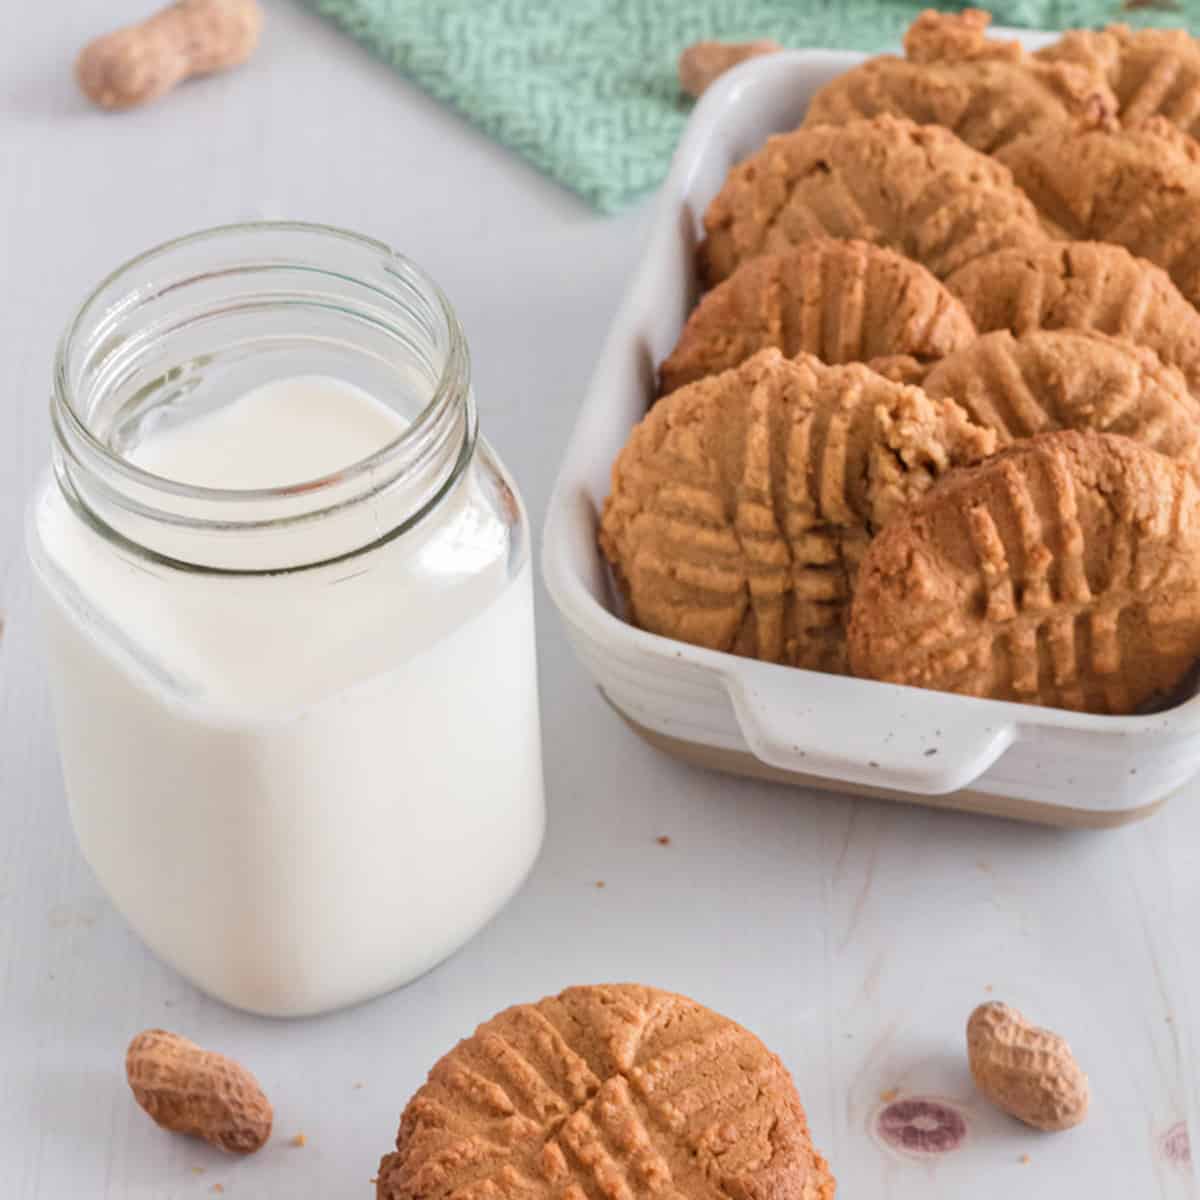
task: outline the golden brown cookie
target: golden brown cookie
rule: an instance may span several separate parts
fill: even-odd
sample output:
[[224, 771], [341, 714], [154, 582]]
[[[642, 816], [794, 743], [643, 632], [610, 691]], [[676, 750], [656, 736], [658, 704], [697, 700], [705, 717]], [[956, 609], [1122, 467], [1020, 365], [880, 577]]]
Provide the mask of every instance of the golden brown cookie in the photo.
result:
[[787, 1068], [754, 1035], [688, 998], [637, 985], [572, 987], [559, 995], [504, 1010], [443, 1057], [403, 1111], [395, 1151], [382, 1159], [377, 1182], [377, 1200], [633, 1200], [651, 1197], [708, 1200], [834, 1200], [836, 1185], [827, 1163], [813, 1147], [805, 1113]]
[[741, 262], [760, 254], [783, 251], [814, 237], [854, 238], [889, 247], [924, 265], [940, 279], [977, 257], [999, 248], [1032, 246], [1047, 241], [1034, 207], [1013, 182], [1008, 168], [964, 144], [947, 129], [885, 116], [839, 125], [810, 126], [770, 138], [762, 149], [734, 167], [704, 216], [706, 238], [700, 249], [701, 274], [710, 286], [729, 276]]
[[930, 396], [953, 398], [976, 424], [996, 430], [1000, 446], [1041, 433], [1066, 428], [1121, 434], [1194, 467], [1200, 466], [1200, 402], [1189, 392], [1185, 378], [1176, 368], [1166, 366], [1150, 348], [1088, 330], [1036, 330], [1017, 337], [1006, 330], [992, 332], [931, 367], [922, 384]]
[[617, 460], [600, 528], [600, 543], [625, 594], [633, 622], [651, 632], [716, 650], [813, 669], [845, 671], [845, 623], [857, 565], [873, 532], [949, 467], [975, 461], [994, 449], [995, 435], [972, 425], [957, 404], [887, 380], [858, 364], [828, 366], [809, 356], [787, 360], [776, 350], [764, 350], [735, 369], [691, 383], [659, 401], [633, 432]]
[[1060, 126], [1013, 142], [998, 154], [1038, 209], [1051, 235], [1066, 240], [1094, 240], [1118, 244], [1167, 270], [1182, 294], [1195, 305], [1200, 302], [1200, 169], [1194, 145], [1173, 126], [1159, 118], [1133, 129], [1074, 131]]
[[1072, 63], [1103, 72], [1118, 101], [1120, 119], [1125, 126], [1134, 126], [1154, 116], [1163, 116], [1187, 133], [1200, 136], [1200, 42], [1181, 29], [1147, 29], [1136, 31], [1120, 23], [1101, 31], [1070, 30], [1057, 42], [1037, 52], [1036, 57], [1044, 61]]
[[972, 262], [946, 280], [948, 288], [960, 297], [981, 333], [1005, 328], [1019, 334], [1037, 329], [1092, 329], [1150, 347], [1166, 363], [1182, 371], [1193, 394], [1200, 394], [1200, 314], [1180, 293], [1164, 271], [1118, 246], [1091, 242], [1052, 242], [1029, 251], [1003, 251]]
[[988, 154], [1020, 136], [1053, 127], [1111, 122], [1118, 104], [1099, 64], [1039, 60], [1014, 41], [995, 41], [985, 37], [990, 14], [969, 9], [956, 14], [928, 10], [917, 18], [905, 37], [905, 59], [888, 54], [872, 58], [832, 80], [813, 96], [804, 124], [843, 124], [855, 119], [888, 113], [920, 123], [946, 126], [967, 144]]
[[867, 360], [868, 367], [885, 378], [894, 382], [920, 386], [934, 363], [927, 360], [920, 360], [910, 355], [886, 355]]
[[952, 474], [886, 527], [870, 546], [861, 566], [848, 637], [853, 670], [859, 676], [983, 697], [1102, 713], [1126, 714], [1178, 687], [1200, 653], [1200, 493], [1187, 467], [1118, 435], [1067, 430], [1017, 443], [979, 466]]
[[927, 364], [973, 341], [977, 331], [960, 302], [922, 266], [894, 252], [862, 241], [816, 239], [784, 252], [750, 259], [705, 296], [689, 318], [677, 344], [660, 368], [660, 394], [736, 365], [762, 348], [777, 347], [788, 357], [804, 351], [832, 364], [901, 354]]

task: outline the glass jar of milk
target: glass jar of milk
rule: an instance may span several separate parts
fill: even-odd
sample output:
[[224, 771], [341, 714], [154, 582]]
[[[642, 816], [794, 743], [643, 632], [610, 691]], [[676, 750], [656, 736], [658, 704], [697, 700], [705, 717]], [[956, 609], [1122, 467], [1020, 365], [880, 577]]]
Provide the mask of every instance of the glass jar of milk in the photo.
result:
[[519, 886], [540, 850], [544, 816], [528, 525], [515, 487], [478, 433], [466, 343], [452, 308], [429, 278], [384, 245], [327, 227], [272, 223], [210, 230], [155, 249], [116, 271], [84, 302], [61, 341], [54, 370], [52, 468], [30, 507], [29, 542], [37, 580], [67, 794], [80, 847], [118, 910], [153, 950], [201, 988], [236, 1007], [273, 1015], [311, 1014], [363, 1000], [411, 980], [456, 950], [495, 914]]

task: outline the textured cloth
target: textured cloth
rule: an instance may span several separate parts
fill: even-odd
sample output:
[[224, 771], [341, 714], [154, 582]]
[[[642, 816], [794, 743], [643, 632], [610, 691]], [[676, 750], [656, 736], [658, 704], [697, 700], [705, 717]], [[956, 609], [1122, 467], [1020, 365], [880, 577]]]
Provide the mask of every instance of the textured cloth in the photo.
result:
[[[922, 9], [965, 7], [908, 0], [305, 0], [435, 97], [455, 107], [477, 126], [604, 211], [612, 211], [656, 186], [663, 178], [691, 104], [676, 83], [677, 56], [686, 45], [702, 39], [738, 40], [771, 37], [790, 47], [831, 47], [873, 51], [897, 45], [905, 28]], [[996, 23], [1032, 27], [1098, 26], [1117, 19], [1140, 25], [1200, 27], [1200, 0], [1180, 0], [1170, 8], [1140, 7], [1144, 0], [1087, 0], [998, 0], [990, 6]]]

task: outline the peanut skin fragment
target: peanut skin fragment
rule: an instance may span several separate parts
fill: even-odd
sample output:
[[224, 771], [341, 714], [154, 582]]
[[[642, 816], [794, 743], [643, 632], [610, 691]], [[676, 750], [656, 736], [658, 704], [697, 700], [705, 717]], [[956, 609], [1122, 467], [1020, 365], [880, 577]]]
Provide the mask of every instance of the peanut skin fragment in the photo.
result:
[[183, 80], [237, 66], [248, 59], [258, 43], [263, 19], [258, 0], [179, 0], [140, 23], [99, 37], [86, 46], [77, 59], [75, 73], [82, 92], [97, 105], [108, 110], [122, 110], [142, 105], [166, 93]]
[[727, 43], [716, 41], [699, 42], [689, 46], [681, 53], [678, 66], [679, 82], [683, 91], [694, 98], [698, 98], [720, 75], [742, 62], [750, 58], [783, 50], [782, 44], [770, 39], [761, 39], [745, 43]]
[[155, 1028], [139, 1033], [129, 1045], [126, 1057], [126, 1076], [136, 1101], [158, 1125], [170, 1131], [195, 1136], [231, 1153], [248, 1154], [259, 1150], [270, 1137], [273, 1120], [273, 1108], [254, 1076], [241, 1065], [221, 1055], [206, 1051], [182, 1036]]
[[1086, 1117], [1089, 1101], [1089, 1081], [1076, 1062], [1067, 1042], [1057, 1034], [1033, 1026], [1016, 1010], [1003, 1003], [989, 1002], [976, 1007], [967, 1024], [968, 1063], [979, 1090], [1002, 1110], [1032, 1127], [1045, 1131], [1062, 1131], [1080, 1124]]

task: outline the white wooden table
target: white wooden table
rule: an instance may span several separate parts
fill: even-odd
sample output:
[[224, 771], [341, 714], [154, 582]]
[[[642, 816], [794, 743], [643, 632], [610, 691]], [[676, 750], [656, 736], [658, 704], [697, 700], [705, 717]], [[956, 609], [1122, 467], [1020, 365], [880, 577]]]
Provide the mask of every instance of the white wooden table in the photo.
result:
[[[794, 1071], [816, 1135], [850, 1200], [1197, 1196], [1195, 1175], [1163, 1150], [1182, 1143], [1178, 1122], [1197, 1118], [1200, 1035], [1200, 788], [1192, 787], [1148, 823], [1112, 833], [1072, 835], [910, 808], [802, 794], [705, 775], [662, 758], [635, 739], [604, 705], [572, 658], [553, 610], [540, 596], [539, 631], [551, 824], [545, 851], [528, 886], [496, 922], [455, 958], [405, 991], [325, 1019], [288, 1023], [245, 1017], [201, 996], [146, 952], [109, 908], [77, 852], [67, 819], [30, 604], [21, 507], [48, 450], [47, 398], [52, 347], [70, 307], [102, 273], [149, 244], [198, 227], [245, 218], [288, 216], [343, 224], [405, 249], [444, 284], [471, 337], [484, 428], [517, 477], [540, 527], [557, 459], [608, 320], [638, 252], [647, 211], [604, 220], [445, 112], [289, 0], [269, 1], [269, 34], [250, 69], [183, 89], [160, 106], [118, 117], [91, 111], [73, 89], [70, 61], [90, 35], [141, 12], [142, 0], [12, 3], [0, 44], [0, 265], [6, 424], [0, 443], [0, 887], [0, 1193], [6, 1200], [236, 1196], [262, 1200], [373, 1196], [370, 1180], [406, 1099], [436, 1057], [496, 1008], [577, 982], [632, 978], [689, 993], [755, 1029]], [[261, 1078], [277, 1106], [277, 1136], [259, 1156], [240, 1162], [157, 1130], [132, 1104], [122, 1074], [123, 1049], [132, 1032], [161, 1024], [243, 1059]], [[1069, 1036], [1093, 1081], [1093, 1113], [1083, 1129], [1038, 1137], [990, 1110], [972, 1093], [961, 1033], [969, 1009], [988, 996], [1008, 999]], [[869, 1131], [882, 1094], [945, 1096], [970, 1118], [967, 1145], [935, 1160], [909, 1160], [884, 1148]]]

